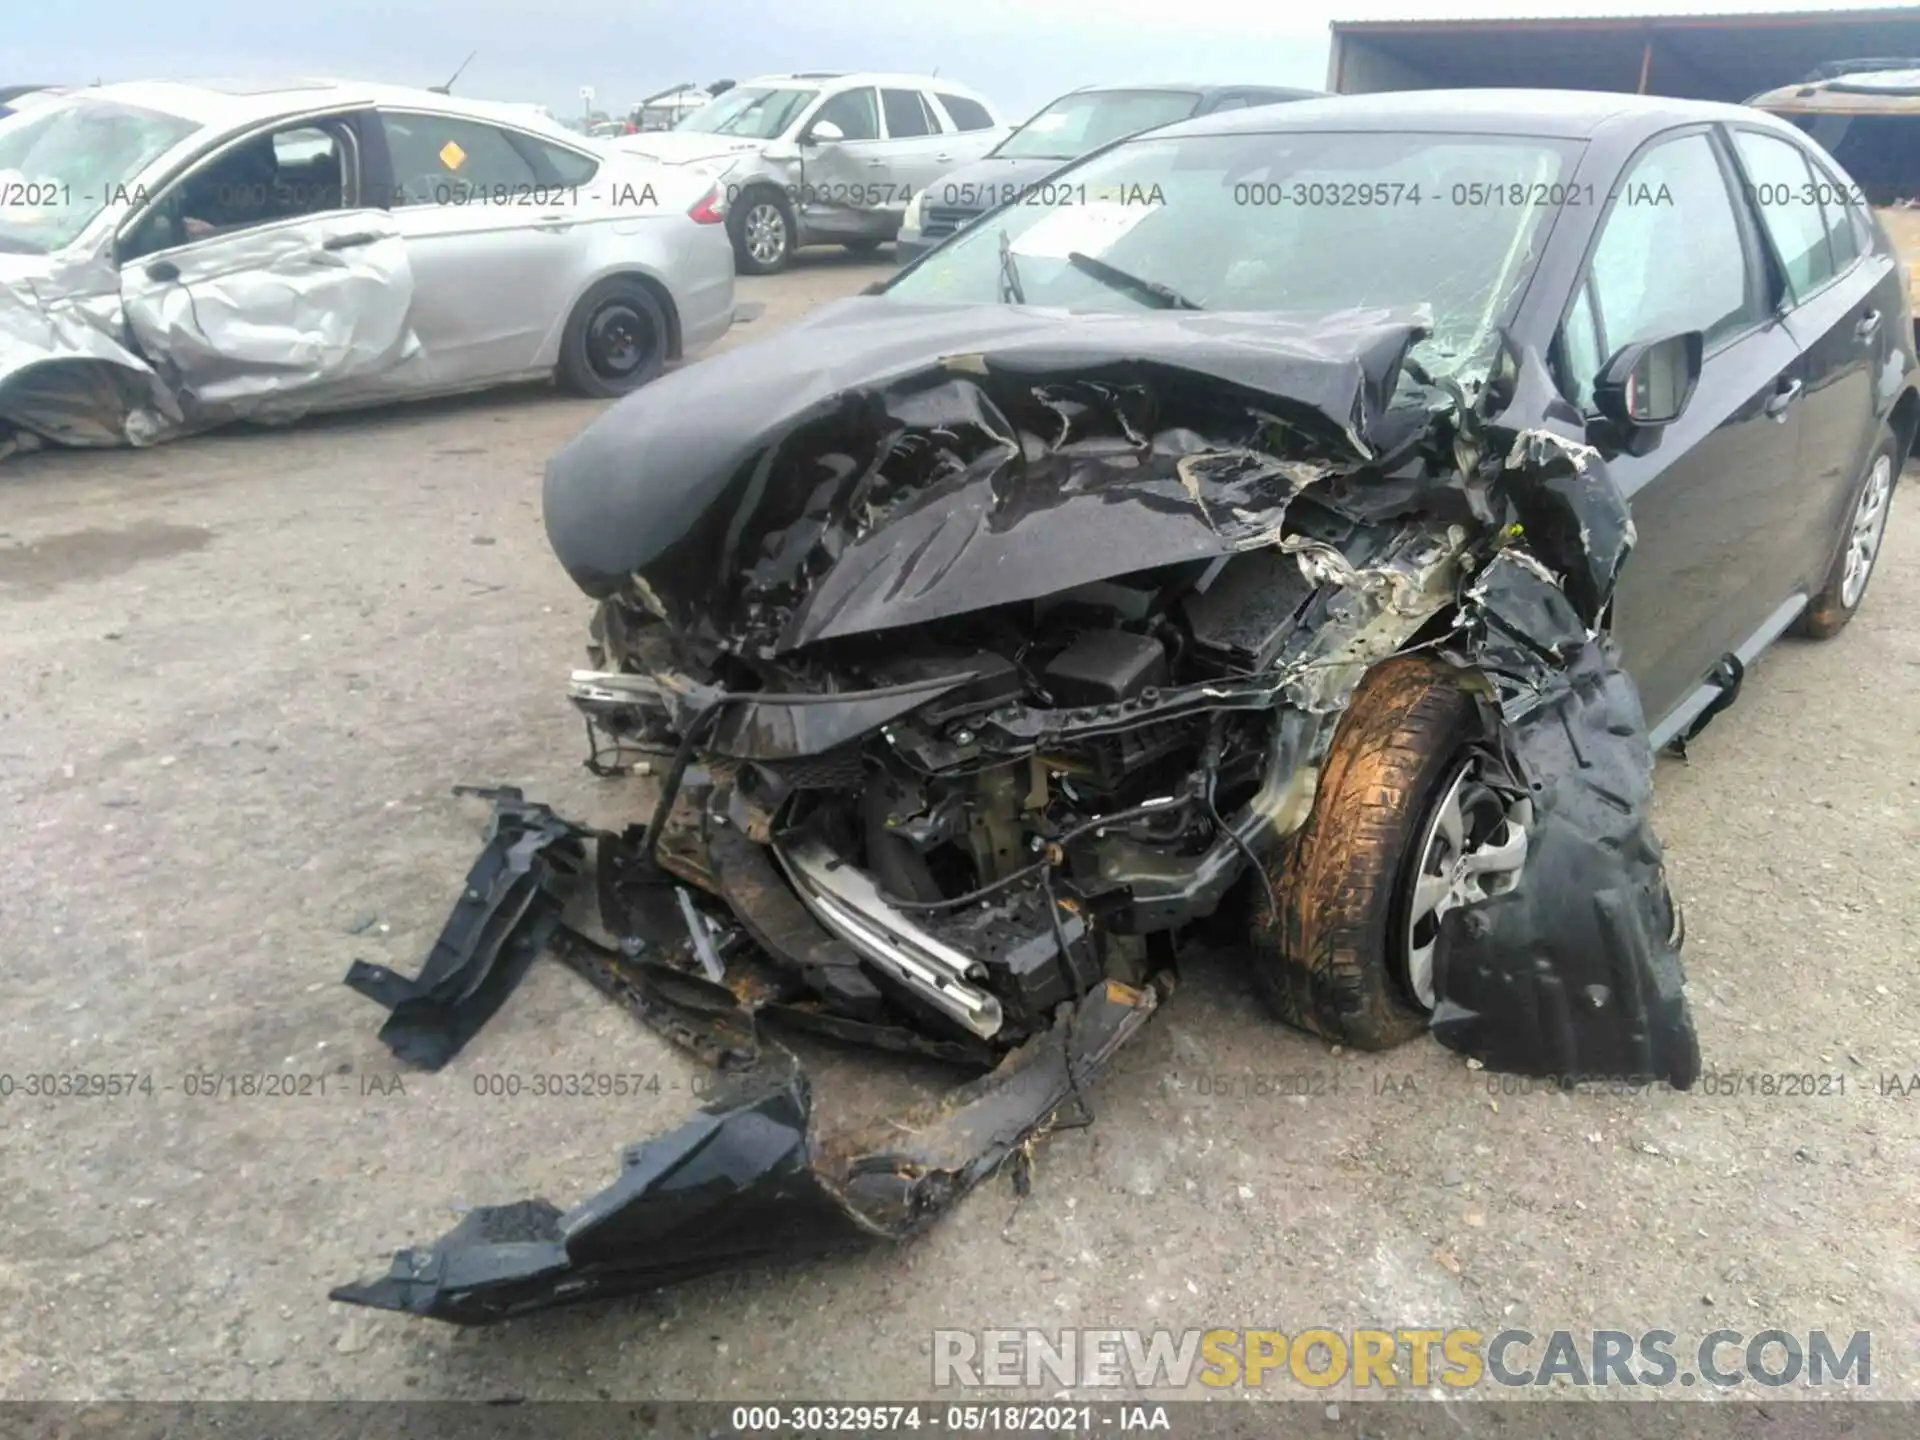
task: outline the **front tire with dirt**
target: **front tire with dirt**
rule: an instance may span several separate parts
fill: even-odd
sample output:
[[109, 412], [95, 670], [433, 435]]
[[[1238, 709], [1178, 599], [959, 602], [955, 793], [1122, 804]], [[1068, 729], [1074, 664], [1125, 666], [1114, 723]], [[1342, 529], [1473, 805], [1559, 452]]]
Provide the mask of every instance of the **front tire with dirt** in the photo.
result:
[[1479, 736], [1479, 711], [1457, 668], [1426, 656], [1404, 655], [1384, 660], [1366, 674], [1342, 717], [1322, 768], [1313, 809], [1304, 825], [1281, 844], [1267, 863], [1278, 915], [1269, 910], [1264, 889], [1255, 886], [1250, 933], [1254, 988], [1278, 1019], [1331, 1041], [1369, 1051], [1390, 1049], [1425, 1032], [1430, 1015], [1414, 996], [1402, 951], [1411, 886], [1419, 867], [1418, 850], [1431, 813], [1458, 772], [1466, 748]]

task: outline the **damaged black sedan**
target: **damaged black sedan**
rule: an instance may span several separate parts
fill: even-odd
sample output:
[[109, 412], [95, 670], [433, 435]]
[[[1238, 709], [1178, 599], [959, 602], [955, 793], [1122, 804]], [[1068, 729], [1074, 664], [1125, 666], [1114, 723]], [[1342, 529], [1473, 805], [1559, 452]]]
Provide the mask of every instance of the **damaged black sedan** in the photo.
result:
[[[1381, 1050], [1425, 1033], [1493, 1068], [1552, 1077], [1620, 1076], [1690, 1087], [1701, 1063], [1678, 960], [1683, 926], [1648, 819], [1654, 755], [1727, 707], [1751, 658], [1786, 629], [1830, 636], [1860, 605], [1918, 405], [1898, 266], [1870, 215], [1813, 187], [1832, 161], [1754, 111], [1621, 97], [1469, 93], [1330, 100], [1192, 122], [1107, 148], [1057, 176], [1056, 196], [995, 211], [872, 294], [668, 378], [612, 408], [552, 461], [545, 517], [559, 561], [597, 603], [588, 668], [570, 680], [598, 772], [657, 774], [659, 794], [623, 833], [588, 832], [507, 791], [461, 906], [418, 980], [360, 972], [403, 1056], [443, 1064], [545, 944], [693, 1053], [738, 1075], [738, 1087], [677, 1130], [635, 1147], [612, 1187], [566, 1213], [542, 1200], [474, 1212], [450, 1235], [335, 1297], [469, 1324], [920, 1229], [1078, 1106], [1081, 1087], [1170, 993], [1182, 949], [1202, 937], [1233, 952], [1277, 1019], [1345, 1045]], [[948, 1096], [853, 1143], [819, 1144], [806, 1079], [760, 1022], [949, 1061], [969, 1077]], [[572, 893], [597, 897], [602, 940], [563, 922]], [[1790, 166], [1805, 174], [1810, 209], [1777, 184]]]

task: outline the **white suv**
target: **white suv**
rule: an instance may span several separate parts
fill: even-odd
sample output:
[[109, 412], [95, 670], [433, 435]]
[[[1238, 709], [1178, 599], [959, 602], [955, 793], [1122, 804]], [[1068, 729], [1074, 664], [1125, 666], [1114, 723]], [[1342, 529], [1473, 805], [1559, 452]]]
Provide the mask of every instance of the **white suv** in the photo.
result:
[[797, 246], [837, 242], [856, 252], [867, 252], [897, 236], [908, 204], [922, 189], [955, 167], [981, 157], [1011, 131], [994, 105], [975, 90], [944, 79], [904, 74], [812, 72], [765, 76], [742, 82], [687, 116], [671, 131], [631, 135], [614, 142], [620, 148], [672, 165], [702, 166], [720, 182], [738, 269], [749, 275], [784, 270]]

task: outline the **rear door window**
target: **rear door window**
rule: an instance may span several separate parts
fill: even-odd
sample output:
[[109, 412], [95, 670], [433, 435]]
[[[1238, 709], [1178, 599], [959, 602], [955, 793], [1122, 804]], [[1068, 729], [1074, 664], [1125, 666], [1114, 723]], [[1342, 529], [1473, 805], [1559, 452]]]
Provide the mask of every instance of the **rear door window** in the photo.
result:
[[1828, 219], [1828, 233], [1837, 272], [1845, 270], [1852, 261], [1872, 248], [1872, 226], [1865, 208], [1867, 202], [1862, 187], [1816, 155], [1813, 159], [1813, 170]]
[[936, 133], [937, 128], [919, 93], [913, 90], [883, 89], [881, 95], [889, 138], [914, 138]]
[[1736, 132], [1736, 144], [1746, 176], [1747, 193], [1760, 217], [1785, 274], [1791, 300], [1802, 299], [1835, 275], [1835, 264], [1828, 238], [1828, 223], [1811, 170], [1799, 146], [1772, 136], [1742, 130]]
[[394, 206], [483, 203], [497, 196], [504, 203], [526, 194], [542, 182], [533, 163], [517, 148], [504, 130], [478, 121], [413, 112], [387, 113], [382, 116], [395, 184]]
[[540, 162], [549, 170], [553, 179], [559, 184], [567, 186], [585, 185], [592, 180], [599, 168], [599, 162], [569, 148], [523, 136], [522, 143], [536, 153]]

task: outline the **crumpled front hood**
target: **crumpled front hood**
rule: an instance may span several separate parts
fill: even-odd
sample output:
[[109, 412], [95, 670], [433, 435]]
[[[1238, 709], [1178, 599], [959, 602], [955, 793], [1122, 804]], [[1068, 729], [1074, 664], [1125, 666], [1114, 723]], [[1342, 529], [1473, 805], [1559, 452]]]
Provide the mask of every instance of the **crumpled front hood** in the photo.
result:
[[669, 375], [610, 408], [550, 462], [545, 483], [545, 523], [558, 558], [589, 596], [604, 597], [624, 588], [683, 631], [767, 653], [1034, 598], [1107, 577], [1268, 543], [1270, 528], [1302, 485], [1373, 460], [1408, 346], [1424, 333], [1424, 314], [1354, 311], [1315, 319], [1167, 311], [1115, 314], [990, 305], [909, 305], [877, 297], [843, 300], [777, 336]]

